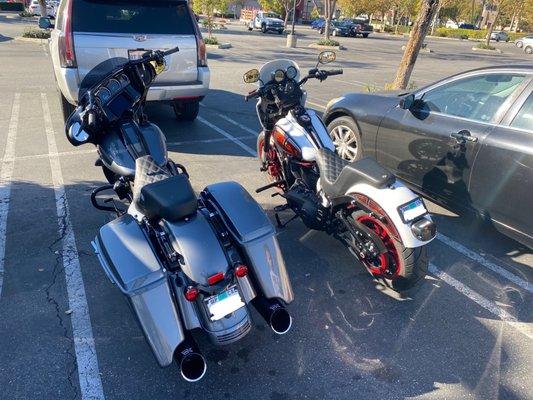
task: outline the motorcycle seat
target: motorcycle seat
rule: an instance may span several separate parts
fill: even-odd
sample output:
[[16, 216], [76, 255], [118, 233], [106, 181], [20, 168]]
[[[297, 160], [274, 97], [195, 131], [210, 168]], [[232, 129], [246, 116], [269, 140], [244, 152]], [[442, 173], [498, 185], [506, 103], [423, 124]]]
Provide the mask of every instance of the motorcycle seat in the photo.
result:
[[136, 173], [134, 183], [134, 202], [137, 207], [148, 219], [153, 220], [165, 219], [170, 222], [175, 222], [196, 213], [198, 206], [196, 196], [187, 176], [183, 174], [176, 175], [172, 175], [165, 169], [156, 164], [151, 156], [144, 156], [136, 159]]
[[377, 188], [382, 188], [390, 185], [395, 182], [395, 176], [370, 157], [365, 157], [353, 162], [348, 161], [343, 159], [334, 152], [325, 148], [318, 150], [316, 159], [320, 173], [320, 183], [323, 190], [329, 197], [334, 198], [344, 196], [349, 188], [358, 183], [365, 183]]

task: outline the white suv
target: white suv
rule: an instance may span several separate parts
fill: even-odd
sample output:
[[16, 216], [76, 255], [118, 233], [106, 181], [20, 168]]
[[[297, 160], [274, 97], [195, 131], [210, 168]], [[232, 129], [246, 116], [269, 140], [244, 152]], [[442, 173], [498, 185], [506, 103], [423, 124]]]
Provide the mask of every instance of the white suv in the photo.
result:
[[[178, 46], [180, 50], [167, 58], [167, 70], [158, 76], [148, 94], [147, 100], [163, 102], [172, 105], [178, 119], [191, 120], [196, 118], [199, 108], [199, 103], [207, 93], [209, 88], [210, 74], [207, 64], [205, 46], [195, 18], [187, 2], [183, 0], [105, 0], [61, 0], [56, 17], [56, 24], [51, 34], [50, 48], [56, 80], [60, 91], [64, 118], [69, 116], [77, 100], [78, 88], [85, 75], [95, 66], [108, 58], [115, 57], [136, 58], [145, 50], [156, 49], [164, 50]], [[51, 25], [50, 21], [45, 19], [40, 25]]]

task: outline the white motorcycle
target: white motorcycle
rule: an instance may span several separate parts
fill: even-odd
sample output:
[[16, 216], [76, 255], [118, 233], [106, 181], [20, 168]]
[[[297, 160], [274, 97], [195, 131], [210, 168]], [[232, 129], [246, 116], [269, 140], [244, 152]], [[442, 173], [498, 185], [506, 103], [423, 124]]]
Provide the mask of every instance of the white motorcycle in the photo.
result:
[[436, 228], [421, 198], [397, 180], [395, 176], [371, 158], [363, 158], [351, 163], [339, 157], [323, 123], [314, 111], [305, 108], [306, 94], [301, 87], [310, 79], [326, 80], [328, 76], [343, 74], [342, 70], [320, 70], [317, 66], [334, 61], [337, 56], [332, 51], [320, 52], [317, 65], [301, 80], [299, 66], [294, 61], [283, 59], [271, 61], [262, 66], [260, 70], [252, 69], [243, 76], [246, 83], [259, 83], [259, 87], [244, 98], [258, 98], [257, 111], [263, 130], [258, 136], [257, 149], [262, 169], [267, 175], [271, 183], [256, 190], [257, 193], [272, 188], [278, 189], [276, 194], [286, 199], [286, 204], [276, 207], [276, 212], [290, 209], [296, 214], [288, 221], [283, 224], [276, 213], [277, 223], [281, 228], [299, 216], [310, 229], [322, 230], [341, 240], [375, 278], [398, 292], [411, 288], [425, 276], [428, 268], [427, 245], [436, 236]]

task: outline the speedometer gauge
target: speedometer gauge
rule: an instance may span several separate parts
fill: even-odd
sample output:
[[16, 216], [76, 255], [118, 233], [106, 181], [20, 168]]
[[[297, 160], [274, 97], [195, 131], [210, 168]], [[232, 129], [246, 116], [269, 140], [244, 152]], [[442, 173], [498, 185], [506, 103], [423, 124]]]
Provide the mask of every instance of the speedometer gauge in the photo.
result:
[[298, 71], [297, 70], [294, 66], [289, 66], [286, 71], [286, 75], [288, 79], [295, 79], [297, 75]]
[[99, 89], [96, 93], [96, 95], [100, 100], [102, 103], [106, 103], [110, 100], [111, 96], [111, 94], [110, 90], [104, 87], [104, 88]]
[[119, 91], [121, 87], [121, 85], [118, 80], [114, 79], [111, 79], [106, 85], [110, 92], [113, 94]]
[[279, 69], [274, 72], [274, 81], [278, 83], [282, 82], [285, 78], [285, 73], [283, 70]]

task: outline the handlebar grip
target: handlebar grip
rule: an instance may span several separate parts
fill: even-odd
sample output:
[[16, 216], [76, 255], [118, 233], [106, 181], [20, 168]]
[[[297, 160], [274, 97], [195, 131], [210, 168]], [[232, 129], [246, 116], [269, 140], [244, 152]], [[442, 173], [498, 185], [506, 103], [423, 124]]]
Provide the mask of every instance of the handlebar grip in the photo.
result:
[[163, 56], [167, 56], [171, 54], [175, 53], [179, 51], [179, 47], [177, 45], [176, 47], [163, 52]]
[[342, 75], [343, 73], [343, 69], [338, 69], [336, 70], [331, 70], [326, 73], [330, 76], [335, 75]]

